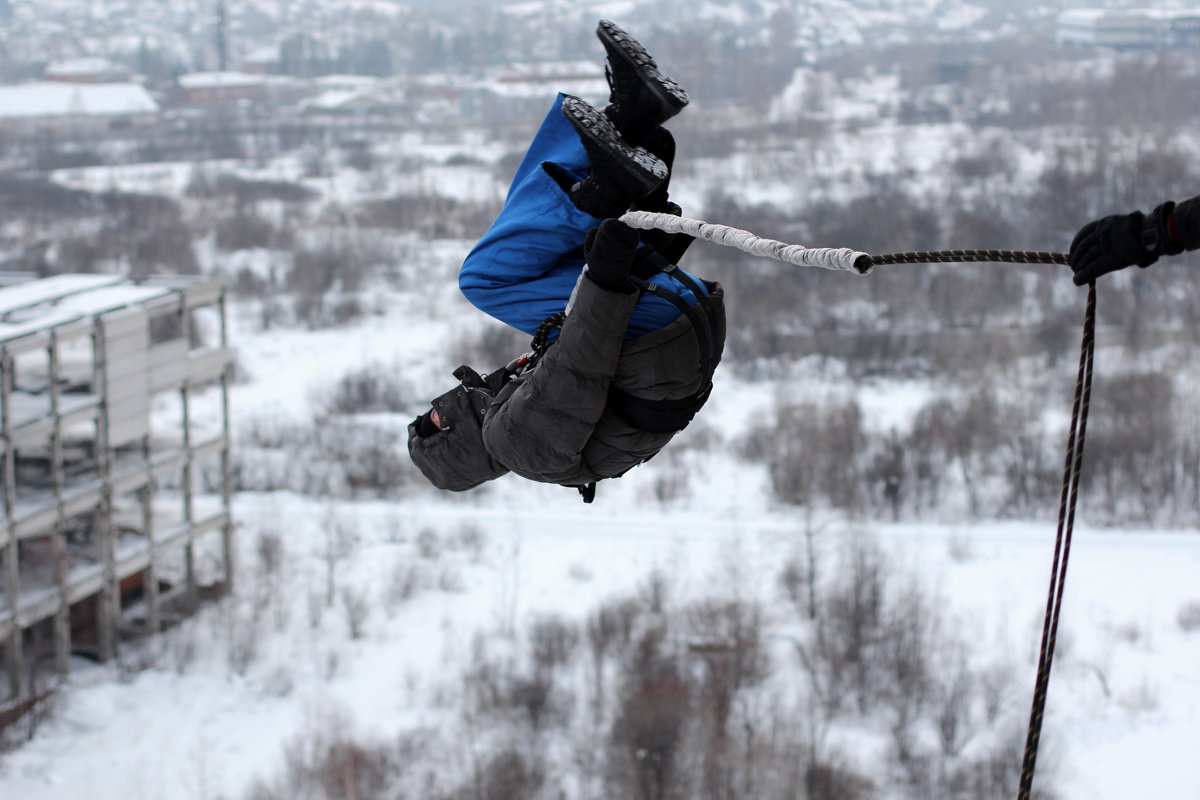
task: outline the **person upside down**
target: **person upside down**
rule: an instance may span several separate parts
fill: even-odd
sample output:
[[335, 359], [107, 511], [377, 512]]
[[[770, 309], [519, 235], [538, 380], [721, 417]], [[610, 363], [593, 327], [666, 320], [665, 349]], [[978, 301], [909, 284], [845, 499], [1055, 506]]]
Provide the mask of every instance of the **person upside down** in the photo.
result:
[[619, 476], [655, 455], [692, 419], [708, 397], [726, 337], [722, 286], [695, 277], [675, 265], [692, 239], [651, 230], [642, 234], [615, 219], [630, 209], [682, 214], [667, 194], [676, 143], [664, 124], [689, 103], [687, 93], [660, 70], [640, 42], [609, 21], [600, 21], [596, 33], [605, 47], [611, 96], [603, 111], [569, 95], [558, 95], [517, 170], [501, 213], [465, 259], [459, 274], [460, 291], [480, 310], [534, 337], [534, 351], [485, 376], [463, 365], [453, 372], [460, 384], [431, 402], [431, 408], [408, 425], [410, 457], [426, 478], [441, 490], [464, 491], [511, 472], [532, 480], [576, 487], [590, 503], [598, 480]]

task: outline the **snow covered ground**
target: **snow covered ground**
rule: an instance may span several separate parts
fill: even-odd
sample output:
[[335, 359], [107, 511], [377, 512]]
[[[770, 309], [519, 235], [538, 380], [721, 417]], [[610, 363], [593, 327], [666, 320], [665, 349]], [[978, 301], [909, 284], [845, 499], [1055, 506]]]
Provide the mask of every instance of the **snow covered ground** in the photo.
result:
[[[585, 507], [571, 491], [505, 478], [468, 496], [440, 496], [421, 488], [396, 502], [321, 500], [288, 493], [245, 493], [236, 499], [240, 555], [240, 597], [211, 608], [115, 666], [79, 662], [54, 715], [25, 746], [0, 758], [0, 795], [7, 800], [241, 798], [256, 779], [269, 779], [279, 768], [285, 746], [306, 730], [335, 723], [376, 738], [440, 725], [453, 713], [446, 699], [479, 634], [517, 633], [540, 614], [553, 612], [578, 620], [603, 601], [632, 592], [655, 570], [666, 575], [673, 597], [698, 600], [720, 585], [766, 604], [769, 628], [787, 632], [797, 616], [776, 582], [782, 565], [802, 547], [803, 515], [770, 505], [761, 471], [727, 455], [684, 460], [693, 469], [680, 498], [663, 504], [654, 498], [655, 462], [601, 487], [596, 504]], [[1077, 532], [1047, 721], [1045, 769], [1063, 798], [1200, 797], [1200, 764], [1192, 757], [1200, 734], [1200, 630], [1183, 631], [1178, 615], [1200, 603], [1200, 535], [1195, 531], [1096, 530], [1084, 524]], [[1015, 664], [1021, 705], [1032, 681], [1054, 535], [1052, 520], [1004, 523], [863, 524], [829, 516], [820, 520], [820, 551], [833, 554], [847, 538], [866, 529], [891, 557], [935, 591], [973, 649]], [[413, 308], [405, 307], [342, 331], [311, 334], [234, 330], [241, 360], [254, 379], [234, 389], [233, 406], [240, 421], [262, 414], [301, 418], [310, 410], [314, 386], [333, 358], [352, 366], [375, 361], [422, 364], [420, 385], [428, 386], [439, 342], [454, 326], [413, 325]], [[705, 415], [710, 429], [730, 442], [755, 414], [745, 414], [753, 388], [723, 379]], [[329, 531], [340, 526], [351, 540], [336, 564], [337, 599], [326, 607]], [[255, 568], [263, 532], [279, 535], [284, 556], [272, 575]], [[357, 637], [351, 635], [346, 589], [370, 605]], [[256, 642], [252, 658], [238, 656], [248, 636]], [[783, 674], [800, 667], [785, 660], [776, 665]]]

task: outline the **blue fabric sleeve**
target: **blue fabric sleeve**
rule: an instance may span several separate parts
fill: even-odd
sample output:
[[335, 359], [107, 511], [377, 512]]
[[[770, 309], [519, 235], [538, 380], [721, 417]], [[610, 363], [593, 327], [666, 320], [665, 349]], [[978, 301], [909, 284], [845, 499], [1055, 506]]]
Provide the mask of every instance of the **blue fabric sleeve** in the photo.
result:
[[[558, 95], [517, 170], [502, 212], [468, 255], [459, 272], [459, 288], [472, 304], [491, 316], [532, 336], [543, 319], [564, 310], [584, 265], [582, 246], [585, 234], [601, 221], [575, 207], [566, 192], [544, 169], [545, 162], [555, 163], [579, 180], [586, 176], [587, 156], [577, 133], [560, 111], [564, 95]], [[678, 318], [678, 310], [662, 298], [646, 295], [637, 302], [625, 338], [630, 339], [663, 327]], [[681, 295], [690, 304], [697, 300], [675, 279], [659, 274], [651, 280]]]

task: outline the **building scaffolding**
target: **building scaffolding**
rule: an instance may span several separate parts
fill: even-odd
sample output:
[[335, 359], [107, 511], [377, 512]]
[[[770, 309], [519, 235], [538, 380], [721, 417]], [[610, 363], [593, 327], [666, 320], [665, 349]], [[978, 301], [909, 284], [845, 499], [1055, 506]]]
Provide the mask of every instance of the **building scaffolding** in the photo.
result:
[[44, 279], [24, 273], [0, 273], [0, 512], [0, 640], [5, 678], [0, 684], [0, 718], [33, 702], [68, 674], [72, 654], [111, 660], [126, 637], [154, 632], [195, 608], [202, 594], [229, 590], [233, 572], [228, 399], [231, 365], [227, 336], [225, 283], [221, 278], [161, 275], [135, 282], [122, 275], [62, 275]]

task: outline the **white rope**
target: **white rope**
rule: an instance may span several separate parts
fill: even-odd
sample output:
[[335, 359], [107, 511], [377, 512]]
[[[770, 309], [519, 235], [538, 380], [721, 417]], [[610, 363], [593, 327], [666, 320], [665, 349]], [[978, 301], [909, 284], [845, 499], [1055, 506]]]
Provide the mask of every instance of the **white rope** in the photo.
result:
[[695, 219], [645, 211], [632, 211], [623, 215], [620, 220], [631, 227], [644, 230], [655, 229], [674, 234], [681, 233], [725, 246], [731, 246], [756, 256], [770, 258], [799, 266], [817, 267], [866, 274], [871, 271], [871, 265], [856, 266], [856, 262], [869, 254], [847, 248], [811, 248], [756, 236], [748, 231]]

